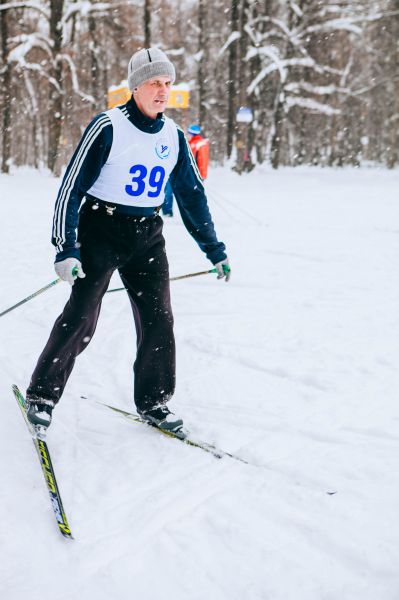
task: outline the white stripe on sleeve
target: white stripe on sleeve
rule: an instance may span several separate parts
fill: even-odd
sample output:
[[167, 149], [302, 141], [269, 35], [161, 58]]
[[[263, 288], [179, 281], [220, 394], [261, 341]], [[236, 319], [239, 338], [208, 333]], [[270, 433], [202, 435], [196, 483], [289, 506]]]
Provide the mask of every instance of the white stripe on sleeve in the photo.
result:
[[66, 226], [66, 214], [69, 198], [84, 161], [91, 146], [104, 127], [108, 126], [111, 122], [108, 115], [104, 114], [104, 116], [98, 119], [86, 133], [78, 152], [72, 164], [59, 192], [55, 208], [53, 224], [53, 237], [55, 238], [56, 246], [58, 251], [62, 251], [62, 244], [65, 243], [66, 237], [65, 224]]

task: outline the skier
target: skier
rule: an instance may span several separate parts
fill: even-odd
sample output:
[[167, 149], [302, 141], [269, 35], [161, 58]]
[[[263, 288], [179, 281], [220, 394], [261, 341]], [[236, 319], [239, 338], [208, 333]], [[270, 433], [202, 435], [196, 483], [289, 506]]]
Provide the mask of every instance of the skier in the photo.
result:
[[[201, 131], [201, 126], [194, 124], [189, 126], [187, 132], [189, 136], [189, 143], [192, 153], [197, 165], [202, 180], [205, 180], [207, 176], [208, 165], [209, 161], [209, 140], [204, 138], [200, 135]], [[162, 206], [162, 212], [164, 216], [173, 217], [173, 192], [171, 183], [169, 180], [165, 187], [165, 193], [164, 202]]]
[[216, 267], [219, 279], [230, 280], [230, 268], [224, 244], [217, 239], [203, 186], [191, 161], [189, 147], [184, 134], [172, 120], [163, 115], [175, 75], [175, 68], [164, 52], [157, 48], [141, 49], [133, 55], [128, 65], [128, 83], [133, 96], [126, 104], [97, 115], [88, 126], [69, 163], [57, 196], [53, 221], [52, 242], [56, 246], [55, 270], [58, 276], [72, 285], [70, 298], [54, 325], [47, 343], [38, 361], [27, 390], [28, 418], [32, 424], [47, 427], [51, 424], [52, 411], [62, 394], [77, 357], [87, 346], [95, 331], [102, 299], [114, 270], [118, 270], [131, 304], [137, 333], [137, 351], [134, 366], [134, 400], [139, 414], [150, 423], [165, 430], [180, 431], [183, 421], [171, 413], [167, 405], [175, 390], [175, 346], [169, 284], [169, 273], [162, 228], [163, 223], [159, 213], [166, 183], [170, 177], [184, 224], [201, 249]]
[[202, 137], [201, 132], [201, 126], [194, 124], [189, 126], [187, 131], [189, 135], [189, 144], [199, 170], [202, 179], [205, 180], [207, 176], [208, 165], [209, 161], [209, 140]]

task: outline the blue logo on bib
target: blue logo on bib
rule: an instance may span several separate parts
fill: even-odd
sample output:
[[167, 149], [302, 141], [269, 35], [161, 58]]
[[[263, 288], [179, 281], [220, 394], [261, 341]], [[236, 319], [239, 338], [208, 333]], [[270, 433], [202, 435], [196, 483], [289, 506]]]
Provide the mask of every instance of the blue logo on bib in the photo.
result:
[[168, 157], [170, 153], [170, 146], [168, 145], [168, 141], [165, 139], [161, 139], [157, 141], [155, 148], [156, 153], [159, 158], [164, 159]]

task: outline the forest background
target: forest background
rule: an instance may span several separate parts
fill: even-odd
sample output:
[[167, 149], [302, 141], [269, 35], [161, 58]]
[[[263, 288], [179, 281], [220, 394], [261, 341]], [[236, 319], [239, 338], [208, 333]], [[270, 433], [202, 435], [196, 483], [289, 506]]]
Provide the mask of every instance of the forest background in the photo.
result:
[[[107, 109], [107, 89], [126, 79], [128, 60], [137, 49], [153, 45], [161, 47], [175, 63], [178, 83], [188, 83], [191, 91], [189, 109], [168, 112], [184, 129], [191, 122], [199, 123], [211, 143], [211, 154], [214, 164], [224, 164], [227, 160], [238, 173], [252, 170], [256, 164], [267, 163], [273, 167], [302, 165], [337, 166], [374, 164], [394, 168], [399, 162], [399, 0], [211, 0], [137, 0], [97, 2], [93, 0], [0, 0], [0, 108], [0, 168], [6, 174], [13, 166], [26, 165], [48, 169], [58, 176], [67, 162], [83, 131], [94, 115]], [[251, 109], [253, 118], [250, 123], [237, 122], [237, 111], [241, 106]]]

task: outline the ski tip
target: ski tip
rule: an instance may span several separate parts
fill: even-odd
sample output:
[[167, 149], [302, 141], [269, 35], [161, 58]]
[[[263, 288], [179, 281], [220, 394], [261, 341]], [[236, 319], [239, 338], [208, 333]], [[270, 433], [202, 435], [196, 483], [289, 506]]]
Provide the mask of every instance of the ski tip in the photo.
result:
[[12, 384], [12, 390], [15, 397], [19, 405], [22, 410], [26, 410], [26, 401], [24, 396], [16, 384]]

